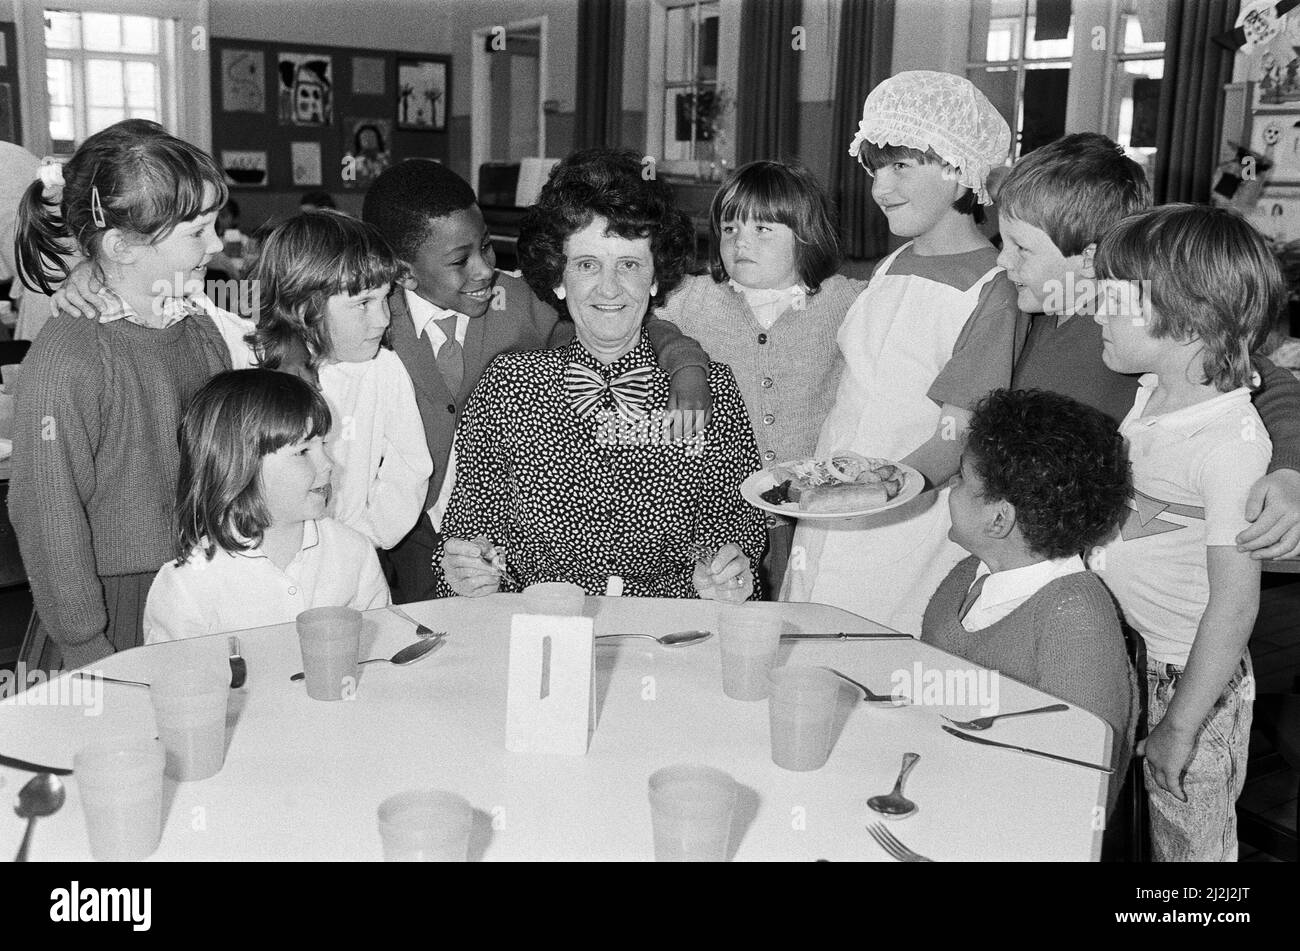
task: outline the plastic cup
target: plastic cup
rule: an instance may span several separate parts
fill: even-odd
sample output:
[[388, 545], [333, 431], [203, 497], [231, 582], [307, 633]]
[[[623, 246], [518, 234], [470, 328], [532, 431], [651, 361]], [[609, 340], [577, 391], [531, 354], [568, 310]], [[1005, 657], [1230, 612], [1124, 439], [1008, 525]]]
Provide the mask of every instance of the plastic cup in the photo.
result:
[[361, 613], [348, 607], [318, 607], [299, 613], [297, 623], [308, 697], [318, 700], [340, 700], [350, 695], [356, 684], [359, 672], [358, 658], [362, 621]]
[[768, 606], [755, 603], [741, 604], [724, 604], [719, 607], [719, 626], [722, 667], [723, 693], [730, 698], [743, 701], [757, 701], [768, 696], [770, 688], [768, 677], [776, 658], [780, 642], [781, 618]]
[[821, 668], [789, 666], [773, 670], [769, 676], [771, 691], [769, 700], [772, 753], [773, 762], [780, 767], [795, 771], [817, 770], [824, 765], [830, 753], [841, 681], [835, 674]]
[[737, 783], [727, 773], [711, 767], [691, 765], [675, 765], [658, 770], [648, 778], [656, 862], [722, 862], [727, 860], [733, 814], [738, 795]]
[[586, 597], [584, 589], [577, 585], [565, 582], [544, 582], [531, 585], [522, 591], [525, 607], [528, 613], [547, 615], [577, 616], [582, 615]]
[[163, 671], [153, 678], [150, 693], [160, 738], [166, 751], [166, 775], [181, 782], [205, 779], [219, 772], [224, 762], [227, 705], [229, 694], [229, 670], [187, 668]]
[[378, 822], [385, 862], [466, 862], [474, 808], [460, 795], [443, 791], [413, 790], [391, 796], [378, 807]]
[[74, 755], [74, 778], [85, 815], [92, 855], [99, 861], [132, 861], [146, 858], [157, 849], [161, 836], [163, 799], [164, 747], [158, 740], [150, 738], [117, 739], [87, 745]]

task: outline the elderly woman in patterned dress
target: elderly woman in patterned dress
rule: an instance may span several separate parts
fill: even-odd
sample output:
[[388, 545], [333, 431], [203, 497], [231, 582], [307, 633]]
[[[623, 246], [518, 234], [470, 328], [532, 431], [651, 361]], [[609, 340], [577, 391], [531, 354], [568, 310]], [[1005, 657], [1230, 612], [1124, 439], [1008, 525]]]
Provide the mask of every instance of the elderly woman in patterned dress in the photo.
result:
[[755, 441], [734, 377], [725, 365], [710, 363], [708, 379], [714, 410], [707, 424], [686, 436], [668, 408], [668, 383], [641, 328], [646, 316], [680, 281], [692, 254], [693, 230], [663, 182], [643, 177], [640, 157], [634, 152], [598, 149], [575, 153], [557, 167], [521, 226], [519, 253], [524, 276], [537, 295], [574, 320], [577, 340], [565, 348], [501, 355], [490, 365], [469, 401], [457, 433], [455, 482], [442, 526], [440, 593], [476, 596], [546, 581], [571, 581], [592, 594], [603, 594], [612, 575], [621, 578], [627, 596], [748, 598], [758, 594], [752, 568], [762, 555], [765, 538], [762, 516], [739, 497], [740, 481], [760, 467]]

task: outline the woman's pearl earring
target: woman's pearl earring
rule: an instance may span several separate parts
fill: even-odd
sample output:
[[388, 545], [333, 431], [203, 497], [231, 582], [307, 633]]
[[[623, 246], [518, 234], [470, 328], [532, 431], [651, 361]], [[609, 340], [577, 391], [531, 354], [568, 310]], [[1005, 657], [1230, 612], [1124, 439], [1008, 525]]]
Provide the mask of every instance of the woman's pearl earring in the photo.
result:
[[560, 300], [564, 300], [566, 296], [566, 291], [564, 287], [560, 286], [555, 289], [554, 291], [556, 298]]

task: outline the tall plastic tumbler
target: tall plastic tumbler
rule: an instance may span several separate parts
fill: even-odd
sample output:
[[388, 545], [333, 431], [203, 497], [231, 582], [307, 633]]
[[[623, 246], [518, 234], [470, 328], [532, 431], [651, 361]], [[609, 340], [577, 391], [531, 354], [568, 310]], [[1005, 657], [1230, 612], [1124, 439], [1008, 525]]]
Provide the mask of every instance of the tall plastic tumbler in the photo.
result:
[[773, 670], [769, 676], [771, 691], [769, 701], [772, 757], [775, 764], [789, 770], [808, 771], [821, 768], [828, 759], [831, 747], [841, 679], [823, 668], [788, 666]]

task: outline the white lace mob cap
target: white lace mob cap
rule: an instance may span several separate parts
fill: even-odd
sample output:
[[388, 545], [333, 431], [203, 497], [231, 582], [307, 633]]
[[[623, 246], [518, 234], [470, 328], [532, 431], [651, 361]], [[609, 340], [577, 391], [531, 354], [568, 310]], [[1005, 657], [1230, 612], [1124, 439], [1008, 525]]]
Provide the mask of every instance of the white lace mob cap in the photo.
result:
[[857, 158], [865, 141], [878, 146], [899, 146], [933, 152], [959, 172], [959, 182], [972, 190], [981, 204], [993, 204], [986, 185], [990, 170], [1005, 163], [1011, 146], [1011, 134], [1008, 123], [976, 85], [963, 77], [943, 72], [918, 70], [899, 73], [876, 86], [866, 98], [859, 127], [848, 151]]

